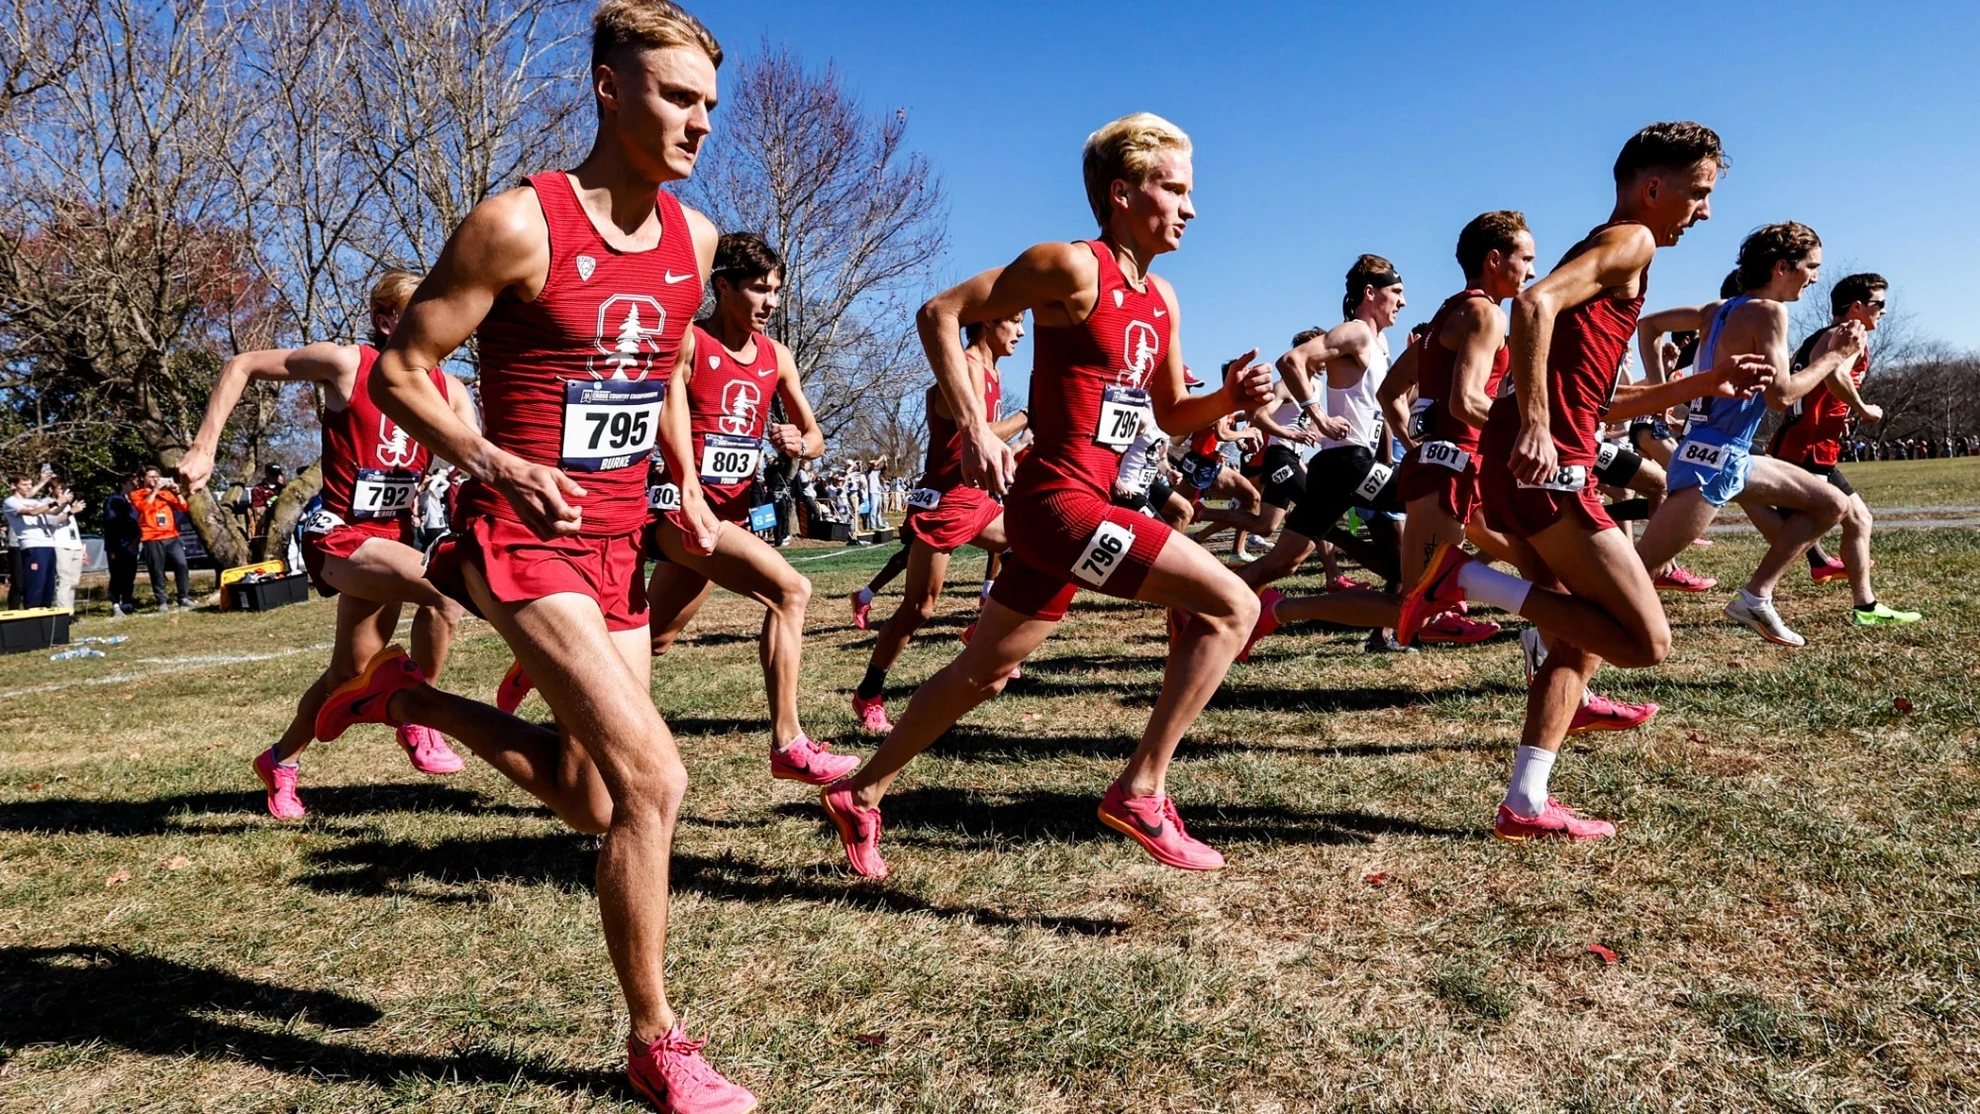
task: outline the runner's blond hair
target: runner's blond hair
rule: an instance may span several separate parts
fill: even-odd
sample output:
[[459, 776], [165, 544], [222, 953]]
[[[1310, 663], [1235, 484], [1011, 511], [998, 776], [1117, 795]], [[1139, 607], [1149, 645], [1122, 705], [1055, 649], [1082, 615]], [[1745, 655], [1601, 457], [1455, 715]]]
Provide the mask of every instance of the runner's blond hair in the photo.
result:
[[1091, 134], [1086, 141], [1083, 153], [1084, 180], [1090, 207], [1103, 230], [1109, 224], [1111, 184], [1118, 179], [1139, 184], [1147, 179], [1160, 155], [1172, 151], [1187, 155], [1193, 150], [1190, 139], [1180, 128], [1160, 116], [1143, 112], [1117, 119]]
[[694, 15], [669, 0], [602, 0], [593, 18], [592, 67], [608, 64], [612, 54], [620, 48], [653, 49], [687, 46], [699, 47], [718, 69], [723, 61], [723, 51], [714, 36]]

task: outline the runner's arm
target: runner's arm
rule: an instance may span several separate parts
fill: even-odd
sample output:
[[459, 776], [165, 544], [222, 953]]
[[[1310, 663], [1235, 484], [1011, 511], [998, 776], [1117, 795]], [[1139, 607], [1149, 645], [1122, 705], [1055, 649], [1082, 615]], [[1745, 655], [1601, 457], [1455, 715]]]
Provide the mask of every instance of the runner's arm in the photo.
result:
[[1279, 358], [1275, 365], [1282, 379], [1290, 385], [1292, 399], [1308, 414], [1316, 429], [1326, 436], [1340, 438], [1348, 433], [1348, 423], [1343, 419], [1328, 416], [1324, 389], [1326, 369], [1330, 363], [1343, 356], [1359, 357], [1366, 343], [1373, 343], [1365, 325], [1357, 320], [1351, 320], [1290, 350]]
[[1300, 444], [1313, 444], [1319, 437], [1309, 429], [1281, 425], [1274, 419], [1273, 414], [1281, 403], [1292, 398], [1290, 387], [1281, 379], [1274, 387], [1273, 396], [1252, 411], [1248, 417], [1249, 425], [1273, 437]]
[[480, 417], [471, 392], [465, 383], [451, 375], [444, 379], [449, 403], [456, 416], [464, 423], [479, 433], [481, 429]]
[[368, 386], [373, 402], [418, 442], [507, 497], [525, 526], [542, 539], [579, 532], [582, 513], [567, 500], [584, 495], [584, 488], [560, 470], [530, 463], [494, 445], [459, 416], [428, 375], [438, 366], [470, 337], [504, 291], [539, 292], [549, 263], [548, 232], [531, 189], [516, 188], [478, 204], [448, 240], [434, 266], [414, 294], [374, 368]]
[[1516, 479], [1536, 483], [1551, 479], [1559, 464], [1551, 433], [1546, 371], [1554, 324], [1560, 314], [1603, 295], [1607, 289], [1634, 287], [1655, 253], [1655, 241], [1648, 229], [1640, 225], [1621, 225], [1602, 232], [1587, 249], [1517, 295], [1513, 303], [1510, 368], [1518, 401], [1521, 426], [1508, 462]]
[[1664, 372], [1663, 339], [1671, 333], [1703, 329], [1720, 303], [1715, 301], [1702, 306], [1675, 307], [1644, 316], [1639, 320], [1637, 332], [1638, 351], [1644, 370], [1644, 381], [1651, 384], [1663, 382], [1669, 378]]
[[1001, 440], [1007, 441], [1029, 427], [1028, 409], [1020, 409], [1009, 416], [991, 423], [990, 428], [993, 434]]
[[[1473, 428], [1482, 428], [1486, 423], [1492, 402], [1486, 390], [1492, 367], [1505, 340], [1505, 318], [1502, 310], [1495, 304], [1484, 303], [1477, 299], [1468, 299], [1453, 315], [1445, 329], [1458, 328], [1461, 343], [1454, 349], [1457, 357], [1453, 371], [1451, 409], [1453, 414]], [[1425, 343], [1438, 342], [1436, 338], [1426, 338]]]
[[780, 428], [794, 429], [796, 444], [787, 444], [773, 437], [779, 452], [804, 459], [816, 459], [824, 454], [823, 437], [814, 413], [802, 389], [801, 378], [792, 355], [784, 345], [772, 340], [777, 355], [779, 379], [779, 392], [791, 421], [782, 427], [772, 426], [773, 431]]
[[1418, 384], [1419, 372], [1418, 345], [1408, 345], [1387, 372], [1377, 394], [1381, 415], [1389, 432], [1402, 446], [1405, 454], [1414, 451], [1419, 443], [1409, 429], [1412, 397]]
[[[1808, 366], [1799, 371], [1777, 376], [1767, 389], [1767, 402], [1770, 407], [1781, 411], [1838, 374], [1847, 379], [1847, 371], [1861, 353], [1865, 337], [1861, 325], [1852, 321], [1831, 330], [1822, 340]], [[1766, 319], [1761, 322], [1761, 345], [1777, 369], [1791, 367], [1788, 354], [1788, 314], [1785, 306], [1768, 302]]]
[[200, 427], [174, 470], [190, 492], [203, 489], [210, 478], [219, 440], [225, 425], [250, 381], [341, 383], [341, 396], [348, 398], [360, 362], [357, 347], [321, 342], [296, 349], [269, 349], [239, 353], [226, 362], [215, 382]]
[[1168, 307], [1171, 334], [1164, 364], [1149, 378], [1150, 403], [1159, 426], [1173, 437], [1182, 437], [1202, 429], [1236, 411], [1249, 411], [1271, 397], [1272, 387], [1269, 368], [1253, 362], [1259, 354], [1255, 348], [1224, 364], [1224, 383], [1218, 391], [1195, 397], [1188, 393], [1181, 343], [1179, 306], [1172, 287], [1160, 276], [1151, 275], [1148, 282]]
[[1838, 368], [1832, 373], [1828, 382], [1831, 393], [1842, 400], [1864, 420], [1872, 422], [1880, 422], [1883, 416], [1882, 407], [1867, 403], [1863, 398], [1850, 371], [1850, 367], [1846, 364]]
[[1618, 422], [1667, 410], [1671, 407], [1703, 397], [1733, 397], [1748, 396], [1765, 390], [1774, 380], [1774, 366], [1765, 355], [1747, 353], [1724, 356], [1713, 369], [1663, 383], [1619, 385], [1614, 399], [1604, 416], [1606, 421]]

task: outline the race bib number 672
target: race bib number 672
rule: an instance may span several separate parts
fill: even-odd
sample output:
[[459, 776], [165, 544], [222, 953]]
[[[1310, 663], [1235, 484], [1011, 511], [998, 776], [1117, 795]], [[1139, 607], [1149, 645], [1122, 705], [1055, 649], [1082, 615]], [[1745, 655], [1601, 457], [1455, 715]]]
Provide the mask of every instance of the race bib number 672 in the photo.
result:
[[647, 461], [655, 446], [665, 385], [660, 382], [607, 380], [567, 380], [560, 463], [567, 471], [596, 472], [620, 469]]
[[1072, 571], [1078, 579], [1096, 588], [1103, 587], [1130, 551], [1136, 535], [1132, 529], [1110, 520], [1103, 520], [1084, 548]]

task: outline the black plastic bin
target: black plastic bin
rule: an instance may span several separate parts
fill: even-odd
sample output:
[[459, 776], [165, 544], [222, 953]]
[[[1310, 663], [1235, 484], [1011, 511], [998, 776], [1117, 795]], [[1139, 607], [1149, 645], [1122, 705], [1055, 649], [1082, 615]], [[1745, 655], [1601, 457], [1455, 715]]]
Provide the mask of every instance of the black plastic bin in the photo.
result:
[[239, 581], [230, 586], [236, 609], [246, 611], [266, 611], [276, 607], [307, 601], [309, 588], [306, 575], [301, 572], [253, 581]]
[[49, 649], [69, 643], [71, 617], [68, 613], [45, 614], [23, 614], [18, 617], [12, 612], [0, 612], [0, 653], [15, 653]]

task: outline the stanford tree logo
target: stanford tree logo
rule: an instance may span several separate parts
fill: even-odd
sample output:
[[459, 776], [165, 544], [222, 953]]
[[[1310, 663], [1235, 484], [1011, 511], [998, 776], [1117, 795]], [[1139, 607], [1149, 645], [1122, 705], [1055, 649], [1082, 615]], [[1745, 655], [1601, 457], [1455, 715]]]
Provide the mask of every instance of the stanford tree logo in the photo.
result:
[[598, 379], [644, 380], [652, 370], [654, 357], [659, 353], [667, 314], [655, 297], [636, 294], [616, 294], [599, 305], [594, 345], [597, 352], [588, 359], [587, 369]]

